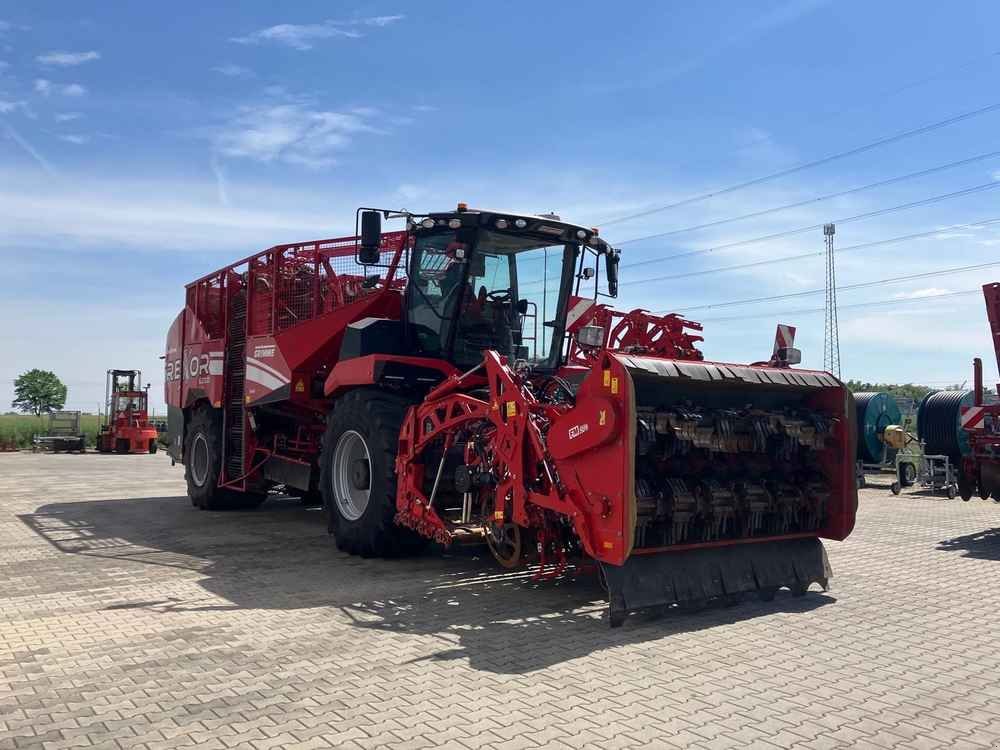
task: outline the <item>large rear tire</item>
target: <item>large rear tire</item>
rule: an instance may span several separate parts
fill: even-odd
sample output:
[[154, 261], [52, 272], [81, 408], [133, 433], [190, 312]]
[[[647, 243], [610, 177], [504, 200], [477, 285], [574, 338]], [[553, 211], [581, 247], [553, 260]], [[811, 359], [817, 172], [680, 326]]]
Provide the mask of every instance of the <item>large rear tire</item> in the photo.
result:
[[400, 397], [372, 389], [356, 389], [339, 398], [328, 416], [321, 456], [320, 486], [331, 532], [335, 537], [338, 548], [348, 553], [365, 557], [392, 557], [417, 552], [426, 542], [412, 531], [395, 525], [397, 483], [395, 465], [400, 429], [409, 403]]
[[222, 462], [222, 420], [220, 411], [203, 405], [194, 411], [186, 434], [184, 457], [188, 494], [193, 506], [210, 511], [257, 508], [267, 497], [259, 493], [239, 492], [220, 488], [218, 484]]

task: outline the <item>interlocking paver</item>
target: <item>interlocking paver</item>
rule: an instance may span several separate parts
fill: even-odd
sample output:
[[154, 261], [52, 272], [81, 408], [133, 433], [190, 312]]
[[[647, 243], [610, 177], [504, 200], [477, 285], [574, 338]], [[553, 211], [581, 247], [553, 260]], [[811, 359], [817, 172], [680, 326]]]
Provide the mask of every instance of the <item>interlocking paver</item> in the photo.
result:
[[257, 512], [212, 514], [194, 510], [184, 496], [182, 471], [162, 456], [65, 456], [0, 454], [0, 747], [257, 748], [495, 748], [668, 747], [872, 748], [993, 747], [1000, 743], [1000, 585], [1000, 509], [990, 501], [964, 503], [874, 489], [862, 492], [857, 529], [847, 542], [827, 545], [836, 576], [830, 593], [706, 610], [698, 614], [634, 617], [619, 631], [606, 628], [599, 589], [591, 580], [540, 582], [502, 572], [475, 552], [402, 561], [361, 560], [340, 554], [327, 536], [321, 514], [288, 500], [271, 500]]

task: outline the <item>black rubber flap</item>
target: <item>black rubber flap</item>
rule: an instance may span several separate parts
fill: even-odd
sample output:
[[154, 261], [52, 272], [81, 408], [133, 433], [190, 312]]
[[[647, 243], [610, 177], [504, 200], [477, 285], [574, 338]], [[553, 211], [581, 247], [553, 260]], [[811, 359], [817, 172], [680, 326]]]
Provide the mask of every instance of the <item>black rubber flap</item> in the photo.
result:
[[809, 538], [745, 544], [646, 555], [632, 555], [622, 567], [601, 563], [609, 593], [612, 614], [652, 607], [709, 599], [746, 592], [818, 583], [825, 589], [832, 574], [826, 553], [819, 539]]

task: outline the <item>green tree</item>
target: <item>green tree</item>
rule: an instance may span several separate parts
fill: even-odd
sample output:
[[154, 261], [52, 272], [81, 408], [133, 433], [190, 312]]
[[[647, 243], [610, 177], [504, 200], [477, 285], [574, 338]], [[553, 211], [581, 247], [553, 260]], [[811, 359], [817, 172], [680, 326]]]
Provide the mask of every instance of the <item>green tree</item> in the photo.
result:
[[906, 397], [919, 400], [934, 389], [927, 386], [912, 383], [900, 384], [872, 383], [853, 380], [848, 380], [845, 385], [853, 392], [886, 392], [896, 396]]
[[25, 413], [31, 413], [37, 416], [60, 409], [64, 406], [67, 394], [67, 388], [53, 372], [34, 369], [20, 375], [14, 382], [15, 392], [15, 397], [12, 403], [13, 407]]

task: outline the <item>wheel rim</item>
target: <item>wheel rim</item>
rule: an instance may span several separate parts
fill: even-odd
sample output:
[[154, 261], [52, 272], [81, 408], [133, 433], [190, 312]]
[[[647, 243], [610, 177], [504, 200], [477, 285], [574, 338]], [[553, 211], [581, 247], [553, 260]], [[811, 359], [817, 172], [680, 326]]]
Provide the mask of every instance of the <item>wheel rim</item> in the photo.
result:
[[332, 490], [338, 510], [343, 517], [351, 521], [356, 521], [363, 515], [369, 503], [371, 491], [371, 459], [364, 437], [356, 431], [350, 430], [343, 433], [338, 440], [334, 453], [331, 477]]
[[504, 568], [511, 569], [518, 567], [521, 560], [522, 548], [520, 527], [512, 523], [501, 525], [495, 525], [487, 529], [486, 539], [491, 552], [499, 564]]
[[198, 433], [195, 437], [193, 443], [191, 466], [191, 470], [192, 478], [196, 486], [201, 487], [205, 485], [207, 479], [209, 468], [209, 450], [207, 440], [203, 433]]

